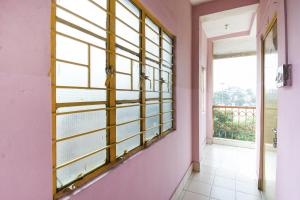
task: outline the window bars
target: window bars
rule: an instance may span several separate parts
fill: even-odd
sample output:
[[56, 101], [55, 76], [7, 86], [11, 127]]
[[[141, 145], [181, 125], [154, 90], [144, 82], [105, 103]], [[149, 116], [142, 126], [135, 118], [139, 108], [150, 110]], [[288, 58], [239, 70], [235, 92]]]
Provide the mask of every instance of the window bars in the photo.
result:
[[119, 0], [79, 0], [75, 2], [67, 0], [52, 0], [52, 47], [51, 60], [53, 129], [52, 133], [53, 141], [53, 190], [54, 198], [58, 198], [73, 190], [111, 168], [123, 160], [144, 148], [175, 129], [175, 103], [174, 99], [175, 67], [174, 61], [175, 39], [160, 23], [145, 10], [139, 1]]

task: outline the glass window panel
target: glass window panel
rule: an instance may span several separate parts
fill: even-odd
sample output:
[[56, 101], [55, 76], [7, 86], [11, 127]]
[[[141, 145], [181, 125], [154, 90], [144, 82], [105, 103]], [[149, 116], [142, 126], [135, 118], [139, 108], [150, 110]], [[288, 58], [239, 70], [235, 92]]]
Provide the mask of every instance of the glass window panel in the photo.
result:
[[147, 99], [154, 98], [159, 98], [159, 93], [157, 92], [151, 92], [147, 91], [146, 93], [146, 97]]
[[58, 166], [65, 163], [90, 153], [102, 148], [106, 146], [106, 130], [102, 131], [100, 131], [86, 135], [59, 142], [57, 143], [56, 147], [57, 151], [57, 155], [56, 157]]
[[56, 90], [56, 95], [57, 95], [56, 99], [57, 103], [80, 102], [85, 102], [102, 101], [106, 101], [106, 90], [102, 90], [84, 89], [63, 89], [59, 88], [57, 89]]
[[146, 54], [151, 57], [155, 59], [155, 60], [159, 60], [160, 51], [159, 47], [154, 44], [150, 42], [147, 42], [146, 40], [146, 49], [147, 53]]
[[56, 85], [61, 86], [76, 86], [87, 87], [88, 85], [88, 68], [86, 67], [76, 65], [60, 62], [56, 62]]
[[[158, 101], [154, 102], [149, 102], [148, 106], [147, 104], [146, 107], [146, 116], [148, 116], [146, 117], [155, 115], [159, 114], [160, 110], [159, 111], [160, 106], [158, 102]], [[156, 104], [151, 104], [151, 103], [155, 103]]]
[[159, 126], [160, 124], [159, 116], [154, 116], [156, 117], [150, 117], [146, 119], [146, 129], [147, 129]]
[[129, 137], [139, 133], [140, 131], [140, 121], [135, 121], [130, 123], [121, 125], [117, 125], [116, 130], [117, 136], [116, 134], [117, 140], [118, 141], [120, 141], [125, 139]]
[[[158, 34], [152, 30], [152, 29], [147, 26], [146, 27], [145, 29], [146, 43], [154, 43], [158, 45], [159, 45], [160, 41], [160, 39], [159, 34]], [[150, 40], [152, 41], [149, 41]]]
[[133, 89], [135, 90], [139, 90], [140, 88], [140, 67], [139, 63], [135, 62], [133, 62], [133, 73], [132, 71], [133, 77]]
[[[139, 22], [139, 17], [140, 13], [138, 9], [128, 1], [121, 1], [122, 4], [121, 5], [118, 1], [116, 4], [116, 16], [120, 19], [124, 20], [129, 26], [133, 27], [135, 30], [139, 31], [140, 21]], [[125, 7], [129, 8], [130, 11], [128, 11]], [[135, 15], [133, 14], [132, 13], [132, 12], [136, 14]], [[123, 19], [127, 19], [125, 20]]]
[[67, 38], [60, 35], [56, 35], [56, 57], [59, 59], [65, 60], [82, 64], [88, 64], [88, 47], [86, 44], [76, 41], [72, 39]]
[[88, 43], [96, 45], [103, 48], [106, 48], [106, 42], [103, 40], [93, 36], [80, 31], [67, 25], [57, 22], [56, 25], [56, 30], [59, 32], [75, 38], [79, 39]]
[[163, 105], [163, 112], [167, 112], [172, 110], [172, 102], [164, 102]]
[[139, 17], [140, 15], [140, 10], [133, 4], [132, 4], [130, 0], [117, 0], [122, 3], [122, 5], [129, 9], [132, 13], [134, 13], [135, 16]]
[[151, 28], [157, 33], [159, 33], [159, 27], [155, 24], [147, 17], [146, 17], [145, 21], [147, 25]]
[[90, 47], [90, 57], [91, 55], [90, 62], [90, 69], [91, 87], [104, 88], [106, 88], [105, 84], [106, 80], [106, 70], [105, 72], [106, 64], [106, 53], [105, 51], [94, 47]]
[[116, 88], [119, 89], [126, 89], [130, 90], [131, 88], [131, 76], [129, 75], [122, 74], [116, 73]]
[[139, 98], [139, 96], [140, 92], [138, 91], [116, 91], [116, 96], [117, 100], [138, 100]]
[[58, 139], [75, 135], [88, 132], [93, 131], [107, 127], [106, 126], [106, 112], [105, 110], [102, 110], [98, 111], [93, 111], [78, 113], [71, 114], [57, 115], [56, 120], [56, 131], [57, 139]]
[[163, 116], [163, 123], [169, 122], [172, 118], [172, 112], [167, 112], [169, 113], [164, 113]]
[[118, 72], [131, 73], [131, 66], [133, 63], [131, 62], [134, 62], [130, 59], [120, 56], [116, 56], [116, 69]]
[[172, 55], [164, 51], [162, 51], [163, 53], [163, 59], [165, 64], [169, 66], [173, 66], [171, 65], [172, 63]]
[[[121, 37], [127, 40], [137, 46], [139, 46], [140, 40], [139, 34], [135, 31], [133, 30], [122, 22], [121, 22], [118, 20], [116, 20], [116, 34]], [[125, 33], [127, 34], [124, 34]]]
[[145, 137], [146, 135], [146, 139], [147, 141], [152, 139], [154, 137], [158, 135], [159, 133], [159, 128], [153, 128], [147, 131], [146, 132]]
[[116, 145], [117, 157], [119, 157], [123, 155], [125, 150], [128, 152], [137, 147], [140, 146], [140, 137], [139, 135], [135, 137], [134, 137], [131, 139], [125, 141]]
[[[56, 12], [57, 17], [61, 18], [73, 24], [82, 28], [95, 34], [105, 38], [106, 36], [105, 26], [103, 27], [99, 27], [88, 22], [75, 16], [75, 15], [69, 13], [57, 7]], [[106, 15], [101, 19], [106, 21]], [[70, 2], [74, 3], [73, 2], [69, 0], [65, 0]]]
[[163, 124], [163, 132], [164, 132], [172, 128], [172, 122], [168, 122], [170, 123]]
[[[106, 27], [106, 12], [99, 8], [95, 5], [89, 1], [85, 0], [76, 0], [76, 3], [73, 2], [75, 1], [65, 0], [57, 0], [57, 4], [71, 11], [90, 21], [95, 23], [100, 26], [104, 28]], [[104, 5], [104, 3], [101, 4]]]
[[119, 108], [117, 108], [116, 113], [116, 114], [117, 120], [116, 118], [117, 124], [118, 124], [135, 120], [140, 118], [140, 106], [130, 106], [131, 104], [124, 104], [124, 106], [129, 106], [131, 107]]
[[56, 112], [59, 113], [69, 112], [76, 111], [82, 111], [87, 110], [98, 109], [102, 109], [106, 107], [103, 103], [102, 105], [93, 105], [81, 106], [67, 107], [63, 107], [57, 108]]
[[102, 151], [70, 165], [65, 167], [58, 170], [57, 171], [57, 188], [60, 188], [92, 171], [93, 170], [105, 164], [106, 160], [106, 150]]

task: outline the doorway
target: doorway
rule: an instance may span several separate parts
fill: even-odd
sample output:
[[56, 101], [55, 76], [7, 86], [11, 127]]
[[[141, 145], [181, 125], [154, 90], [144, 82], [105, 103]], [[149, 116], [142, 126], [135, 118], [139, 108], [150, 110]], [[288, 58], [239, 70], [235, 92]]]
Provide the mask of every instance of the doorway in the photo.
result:
[[266, 33], [262, 41], [263, 48], [262, 49], [262, 94], [263, 98], [262, 105], [262, 125], [261, 129], [262, 133], [262, 144], [261, 148], [262, 152], [262, 180], [260, 180], [261, 185], [260, 186], [263, 192], [264, 199], [269, 200], [274, 200], [276, 193], [276, 173], [277, 151], [276, 152], [277, 144], [277, 95], [278, 91], [276, 83], [276, 78], [278, 63], [278, 47], [277, 24], [277, 20], [274, 16], [274, 18], [269, 25]]

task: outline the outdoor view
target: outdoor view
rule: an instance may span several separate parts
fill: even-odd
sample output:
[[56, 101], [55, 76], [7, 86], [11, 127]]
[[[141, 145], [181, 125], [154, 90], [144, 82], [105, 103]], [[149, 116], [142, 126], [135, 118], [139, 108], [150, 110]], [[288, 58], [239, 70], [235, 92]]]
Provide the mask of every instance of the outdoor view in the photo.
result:
[[246, 56], [242, 57], [227, 58], [219, 59], [215, 59], [213, 65], [214, 65], [213, 76], [214, 80], [213, 85], [214, 94], [213, 99], [214, 133], [214, 137], [247, 141], [255, 141], [255, 126], [256, 118], [255, 114], [256, 98], [256, 56]]

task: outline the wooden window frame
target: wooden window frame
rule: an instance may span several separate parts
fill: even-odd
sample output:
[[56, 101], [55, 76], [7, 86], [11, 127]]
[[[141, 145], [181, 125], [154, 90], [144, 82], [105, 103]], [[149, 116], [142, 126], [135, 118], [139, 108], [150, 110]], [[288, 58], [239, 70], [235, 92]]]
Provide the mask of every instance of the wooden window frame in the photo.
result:
[[[172, 48], [172, 53], [170, 54], [172, 57], [172, 98], [167, 99], [172, 103], [172, 127], [166, 131], [164, 133], [162, 129], [163, 123], [163, 104], [164, 100], [162, 96], [162, 83], [159, 84], [159, 96], [158, 100], [159, 108], [159, 116], [160, 124], [155, 128], [159, 128], [159, 134], [147, 141], [145, 137], [146, 129], [146, 108], [147, 102], [146, 95], [146, 88], [145, 79], [141, 78], [140, 81], [140, 97], [139, 102], [134, 101], [140, 106], [140, 126], [141, 132], [134, 136], [141, 135], [140, 145], [128, 152], [125, 152], [123, 156], [117, 158], [116, 153], [116, 147], [118, 143], [116, 140], [116, 108], [117, 104], [116, 95], [116, 49], [116, 38], [119, 37], [115, 34], [116, 22], [117, 17], [115, 12], [116, 4], [120, 0], [107, 0], [107, 11], [106, 9], [108, 23], [107, 24], [107, 48], [105, 49], [107, 56], [107, 66], [110, 66], [113, 73], [107, 86], [107, 97], [106, 102], [100, 102], [102, 103], [106, 103], [107, 107], [105, 110], [107, 110], [107, 125], [105, 129], [107, 130], [107, 141], [110, 143], [102, 149], [107, 149], [107, 162], [101, 166], [60, 189], [57, 189], [56, 174], [57, 169], [56, 160], [56, 144], [58, 140], [56, 138], [56, 111], [59, 106], [64, 106], [56, 102], [56, 89], [60, 87], [56, 85], [56, 23], [58, 20], [56, 16], [56, 0], [51, 0], [51, 69], [52, 107], [52, 175], [53, 199], [57, 199], [67, 195], [87, 183], [101, 174], [113, 168], [138, 152], [150, 146], [172, 132], [176, 130], [176, 103], [175, 99], [176, 93], [176, 76], [175, 49], [176, 37], [167, 30], [142, 4], [139, 0], [131, 0], [131, 3], [135, 5], [140, 11], [140, 48], [140, 77], [145, 72], [146, 52], [146, 39], [145, 34], [146, 24], [145, 19], [148, 18], [159, 27], [159, 50], [160, 48], [159, 57], [160, 62], [159, 75], [161, 79], [161, 67], [163, 64], [163, 33], [167, 35], [173, 43], [169, 43]], [[122, 100], [122, 103], [131, 103], [131, 101]], [[89, 79], [89, 88], [90, 86], [90, 77]], [[74, 138], [72, 136], [66, 139]]]

